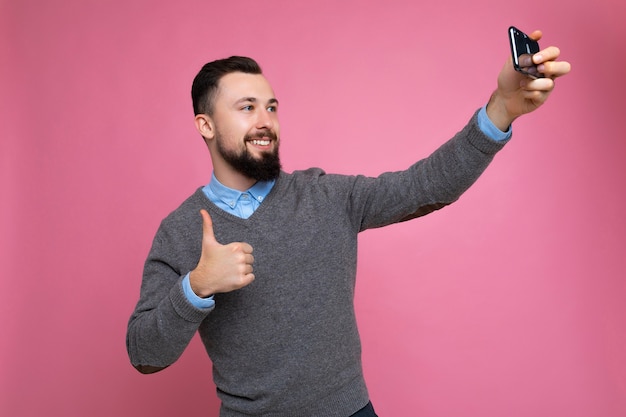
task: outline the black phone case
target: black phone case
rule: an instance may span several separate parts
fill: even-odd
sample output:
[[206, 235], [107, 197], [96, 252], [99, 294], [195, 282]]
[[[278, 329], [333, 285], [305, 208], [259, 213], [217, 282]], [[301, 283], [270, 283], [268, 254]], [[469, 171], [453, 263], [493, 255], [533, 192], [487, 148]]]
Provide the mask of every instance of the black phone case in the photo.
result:
[[508, 31], [512, 57], [515, 70], [532, 78], [542, 78], [544, 75], [535, 70], [534, 72], [529, 72], [519, 65], [519, 56], [525, 54], [530, 54], [532, 55], [540, 51], [540, 48], [538, 42], [530, 38], [522, 31], [513, 26], [511, 26]]

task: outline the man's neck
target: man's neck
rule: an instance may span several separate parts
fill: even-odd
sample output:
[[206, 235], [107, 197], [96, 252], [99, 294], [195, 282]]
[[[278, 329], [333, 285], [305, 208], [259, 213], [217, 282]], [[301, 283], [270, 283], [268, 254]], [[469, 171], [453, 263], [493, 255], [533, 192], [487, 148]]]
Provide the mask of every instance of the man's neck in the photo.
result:
[[257, 181], [257, 180], [249, 178], [237, 172], [229, 171], [231, 172], [225, 172], [221, 170], [214, 169], [214, 174], [218, 181], [223, 185], [229, 188], [240, 191], [246, 191], [250, 189]]

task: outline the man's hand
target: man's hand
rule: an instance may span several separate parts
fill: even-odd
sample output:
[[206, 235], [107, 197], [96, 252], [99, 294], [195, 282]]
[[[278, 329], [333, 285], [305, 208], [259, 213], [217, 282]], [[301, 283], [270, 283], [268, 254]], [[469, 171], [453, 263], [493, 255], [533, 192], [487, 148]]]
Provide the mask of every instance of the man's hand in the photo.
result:
[[[514, 120], [524, 114], [534, 111], [546, 101], [554, 87], [556, 78], [568, 74], [571, 68], [570, 63], [563, 61], [557, 61], [561, 51], [556, 47], [551, 46], [531, 56], [522, 57], [528, 62], [519, 62], [523, 66], [537, 65], [538, 71], [544, 74], [545, 78], [532, 79], [514, 70], [511, 57], [509, 58], [498, 76], [498, 88], [493, 94], [487, 106], [487, 114], [491, 121], [502, 131], [506, 131]], [[538, 41], [542, 36], [542, 32], [537, 30], [531, 33], [528, 37]]]
[[212, 219], [206, 210], [201, 210], [200, 213], [203, 219], [203, 233], [201, 257], [197, 266], [190, 274], [190, 282], [192, 290], [200, 297], [204, 298], [217, 293], [228, 292], [242, 288], [253, 281], [254, 277], [252, 265], [254, 261], [252, 254], [253, 249], [251, 245], [241, 242], [236, 242], [223, 245], [216, 240], [213, 229]]

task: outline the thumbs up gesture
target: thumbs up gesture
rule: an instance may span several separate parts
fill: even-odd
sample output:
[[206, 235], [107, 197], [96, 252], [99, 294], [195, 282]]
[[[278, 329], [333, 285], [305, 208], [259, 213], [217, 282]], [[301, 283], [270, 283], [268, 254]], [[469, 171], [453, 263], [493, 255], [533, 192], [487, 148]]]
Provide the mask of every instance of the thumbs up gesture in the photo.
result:
[[205, 298], [214, 294], [233, 291], [245, 287], [254, 280], [253, 267], [254, 258], [252, 254], [253, 250], [252, 246], [243, 242], [235, 242], [223, 245], [216, 240], [214, 233], [212, 220], [208, 212], [204, 209], [200, 211], [203, 220], [203, 234], [201, 256], [198, 264], [194, 270], [190, 272], [190, 282], [192, 290], [200, 297]]

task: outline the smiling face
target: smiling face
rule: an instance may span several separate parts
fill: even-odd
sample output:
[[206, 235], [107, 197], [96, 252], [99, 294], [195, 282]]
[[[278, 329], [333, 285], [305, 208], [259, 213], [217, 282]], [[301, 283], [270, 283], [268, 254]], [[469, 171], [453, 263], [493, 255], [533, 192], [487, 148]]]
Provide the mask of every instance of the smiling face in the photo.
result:
[[205, 139], [210, 150], [215, 174], [219, 181], [229, 187], [239, 189], [250, 186], [257, 181], [277, 178], [280, 172], [280, 163], [278, 154], [280, 132], [277, 114], [278, 102], [269, 83], [263, 75], [235, 72], [225, 75], [220, 79], [217, 93], [213, 103], [211, 115], [202, 114], [196, 115], [196, 126]]

